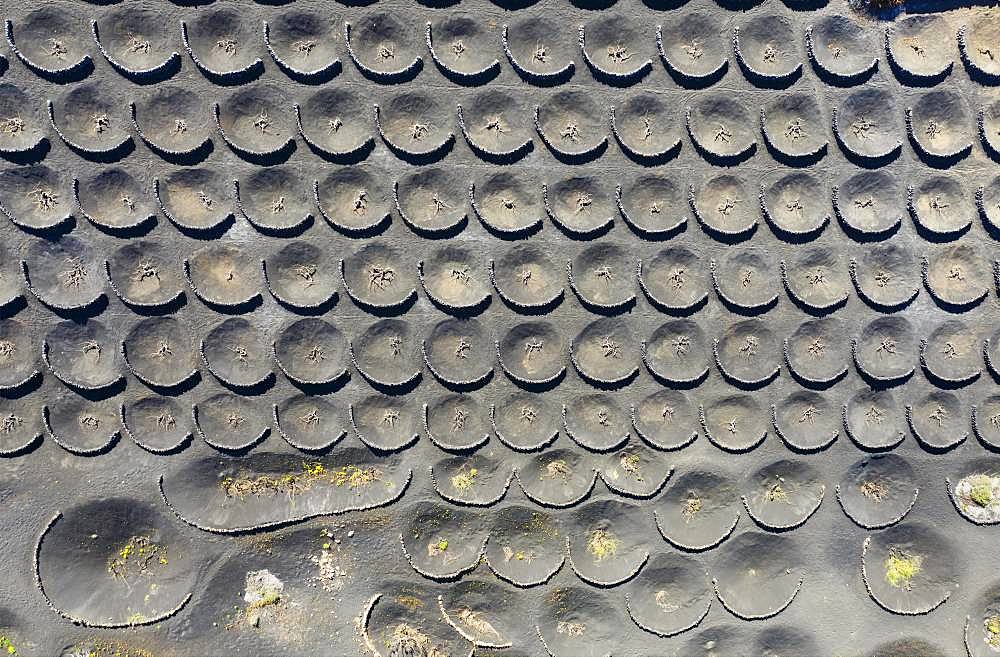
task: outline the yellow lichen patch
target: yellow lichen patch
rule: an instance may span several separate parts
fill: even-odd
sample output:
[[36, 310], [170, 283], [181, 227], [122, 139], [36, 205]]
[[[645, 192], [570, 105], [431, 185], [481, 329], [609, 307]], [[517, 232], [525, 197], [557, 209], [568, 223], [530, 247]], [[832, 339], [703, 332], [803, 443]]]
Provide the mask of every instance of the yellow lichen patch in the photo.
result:
[[457, 474], [451, 477], [452, 486], [457, 490], [462, 491], [466, 491], [470, 489], [474, 486], [478, 473], [478, 469], [473, 467], [468, 469], [467, 470], [464, 465]]
[[912, 555], [893, 547], [884, 563], [885, 569], [885, 579], [894, 587], [910, 590], [912, 586], [912, 579], [922, 571], [923, 556]]
[[596, 561], [602, 561], [616, 556], [622, 542], [610, 532], [604, 529], [599, 529], [592, 532], [587, 542], [587, 549], [594, 557]]
[[168, 566], [168, 561], [166, 548], [152, 541], [149, 536], [132, 536], [116, 553], [108, 562], [107, 572], [117, 579], [126, 579], [131, 576], [138, 576], [149, 574], [155, 566]]

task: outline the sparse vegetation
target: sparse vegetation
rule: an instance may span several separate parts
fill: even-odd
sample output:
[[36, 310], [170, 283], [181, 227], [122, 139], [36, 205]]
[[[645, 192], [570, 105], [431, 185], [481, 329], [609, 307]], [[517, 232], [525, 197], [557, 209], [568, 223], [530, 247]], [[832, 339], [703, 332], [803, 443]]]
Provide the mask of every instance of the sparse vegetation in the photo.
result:
[[683, 503], [681, 513], [686, 522], [688, 522], [696, 516], [703, 508], [703, 500], [693, 491], [689, 491], [688, 494]]
[[[302, 462], [302, 471], [277, 474], [253, 476], [246, 474], [226, 476], [219, 485], [227, 497], [242, 500], [250, 496], [271, 496], [279, 494], [291, 496], [302, 494], [318, 483], [327, 483], [339, 488], [345, 486], [355, 491], [359, 491], [382, 479], [383, 474], [381, 470], [375, 467], [362, 467], [350, 465], [331, 470], [319, 462]], [[386, 481], [386, 486], [392, 486], [391, 482]]]
[[569, 636], [576, 637], [583, 636], [586, 631], [586, 627], [584, 623], [565, 621], [560, 621], [557, 625], [557, 632], [560, 634], [565, 634]]
[[680, 607], [671, 600], [671, 596], [667, 590], [658, 590], [654, 596], [655, 604], [667, 613], [678, 610]]
[[978, 475], [972, 479], [969, 495], [970, 499], [979, 506], [984, 508], [990, 505], [994, 500], [992, 478], [986, 475]]
[[587, 549], [589, 553], [593, 555], [596, 561], [601, 561], [615, 557], [622, 542], [610, 532], [604, 529], [596, 529], [589, 537], [587, 543]]
[[444, 655], [428, 634], [413, 626], [406, 623], [399, 623], [394, 629], [391, 635], [385, 639], [385, 646], [391, 655]]
[[310, 561], [317, 566], [317, 575], [308, 579], [313, 582], [318, 582], [325, 590], [333, 592], [341, 590], [345, 584], [345, 579], [348, 575], [348, 568], [352, 563], [348, 552], [342, 548], [339, 539], [336, 539], [329, 529], [323, 528], [320, 532], [320, 537], [322, 541], [320, 552], [310, 557]]
[[0, 654], [5, 654], [14, 656], [18, 655], [18, 651], [12, 640], [6, 635], [0, 633]]
[[428, 542], [427, 549], [428, 557], [446, 556], [449, 546], [449, 539], [439, 536]]
[[922, 572], [923, 557], [918, 555], [912, 555], [897, 548], [891, 548], [885, 563], [885, 578], [894, 588], [912, 589], [912, 579]]
[[[374, 467], [362, 468], [353, 465], [349, 465], [335, 471], [333, 475], [333, 481], [334, 485], [340, 487], [346, 485], [352, 489], [356, 489], [365, 487], [381, 479], [382, 475], [382, 471]], [[392, 486], [391, 482], [386, 482], [386, 486]]]
[[529, 563], [538, 556], [534, 552], [522, 550], [515, 550], [509, 546], [503, 546], [504, 561], [508, 563], [512, 560], [521, 561], [526, 561]]
[[284, 602], [284, 583], [267, 569], [247, 572], [245, 583], [244, 600], [247, 604], [243, 614], [246, 622], [253, 627], [259, 627], [263, 615], [265, 610], [277, 607]]
[[546, 516], [537, 512], [533, 512], [531, 516], [531, 520], [525, 523], [523, 528], [526, 533], [535, 532], [539, 533], [549, 538], [557, 538], [559, 535], [559, 528]]
[[851, 0], [850, 5], [858, 10], [882, 11], [899, 7], [905, 4], [906, 0]]
[[482, 636], [487, 636], [497, 640], [503, 639], [501, 633], [488, 621], [483, 613], [466, 607], [452, 611], [464, 625], [465, 625]]
[[881, 502], [888, 496], [889, 492], [886, 486], [880, 482], [872, 480], [864, 482], [860, 488], [863, 495], [867, 498], [877, 503]]
[[620, 463], [623, 470], [626, 474], [630, 475], [639, 482], [643, 482], [644, 480], [640, 470], [641, 458], [639, 454], [633, 453], [620, 455]]
[[768, 486], [764, 494], [764, 499], [768, 502], [788, 502], [788, 491], [783, 486], [783, 478], [777, 477], [775, 482]]
[[986, 642], [993, 648], [1000, 649], [1000, 615], [992, 615], [984, 620], [984, 627], [986, 635]]
[[459, 472], [451, 478], [452, 485], [456, 490], [463, 491], [468, 491], [474, 486], [476, 478], [478, 475], [478, 469], [473, 467], [468, 469], [467, 470], [464, 465]]
[[545, 472], [541, 475], [541, 479], [553, 479], [558, 478], [567, 483], [571, 477], [573, 473], [572, 469], [566, 461], [561, 459], [554, 459], [545, 466]]
[[326, 473], [325, 467], [320, 462], [315, 462], [313, 463], [303, 463], [303, 468], [307, 476], [314, 477], [319, 477]]
[[145, 649], [125, 645], [114, 642], [103, 640], [74, 645], [68, 653], [62, 653], [68, 657], [156, 657], [153, 653]]
[[411, 595], [400, 595], [395, 598], [397, 603], [411, 611], [416, 611], [424, 606], [424, 602], [420, 599]]
[[1000, 518], [1000, 477], [984, 473], [976, 473], [967, 476], [958, 481], [954, 488], [954, 497], [961, 512], [977, 522], [994, 523]]
[[164, 566], [168, 565], [167, 551], [165, 547], [155, 542], [148, 536], [132, 536], [116, 553], [108, 562], [107, 571], [113, 578], [125, 580], [133, 576], [140, 576], [149, 574], [155, 565]]

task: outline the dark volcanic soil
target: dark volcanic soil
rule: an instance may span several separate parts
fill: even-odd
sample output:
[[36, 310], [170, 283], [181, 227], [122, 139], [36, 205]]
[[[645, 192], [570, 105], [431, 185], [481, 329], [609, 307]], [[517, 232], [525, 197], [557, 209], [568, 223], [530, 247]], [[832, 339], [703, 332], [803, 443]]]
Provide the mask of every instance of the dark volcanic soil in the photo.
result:
[[995, 8], [965, 7], [878, 21], [855, 13], [843, 2], [579, 1], [338, 4], [332, 1], [147, 3], [132, 16], [128, 4], [8, 1], [2, 8], [11, 43], [0, 54], [0, 311], [0, 654], [47, 657], [354, 655], [510, 655], [728, 655], [990, 655], [1000, 653], [1000, 608], [995, 523], [1000, 517], [1000, 346], [997, 266], [1000, 18]]

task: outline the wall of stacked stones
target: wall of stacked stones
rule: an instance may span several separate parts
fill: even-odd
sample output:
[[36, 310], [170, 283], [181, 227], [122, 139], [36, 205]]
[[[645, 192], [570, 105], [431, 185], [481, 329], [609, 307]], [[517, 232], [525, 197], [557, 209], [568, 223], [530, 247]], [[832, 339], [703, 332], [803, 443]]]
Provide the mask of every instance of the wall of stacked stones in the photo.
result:
[[1000, 268], [1000, 15], [988, 7], [918, 5], [875, 16], [839, 2], [678, 2], [370, 3], [28, 3], [5, 3], [6, 40], [0, 71], [0, 542], [0, 647], [13, 655], [608, 655], [991, 655], [1000, 649], [1000, 587], [994, 555], [1000, 515]]

